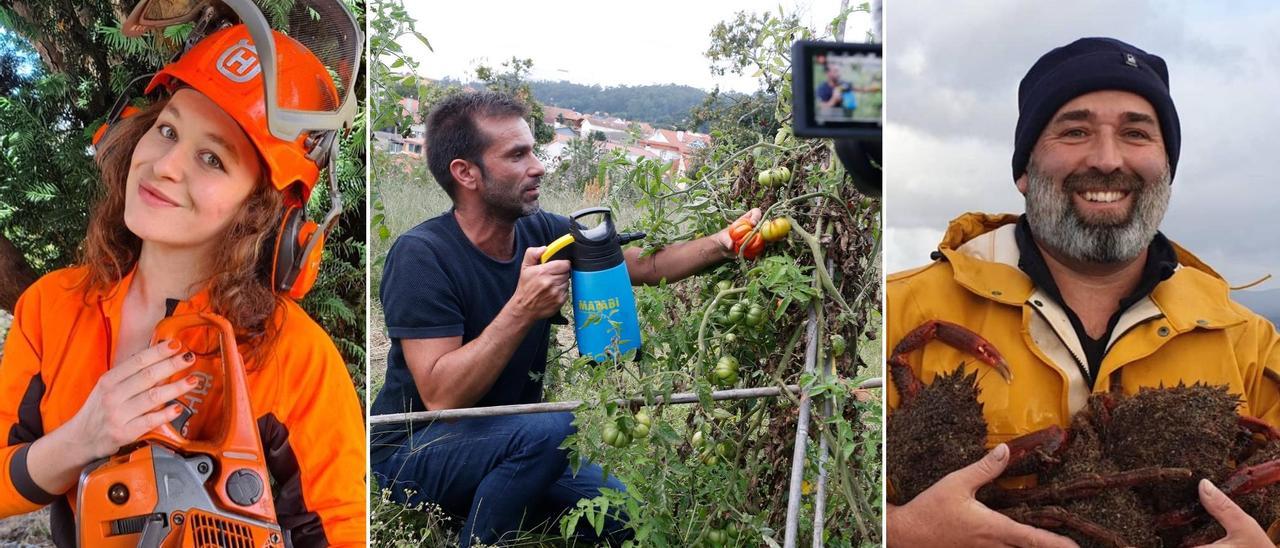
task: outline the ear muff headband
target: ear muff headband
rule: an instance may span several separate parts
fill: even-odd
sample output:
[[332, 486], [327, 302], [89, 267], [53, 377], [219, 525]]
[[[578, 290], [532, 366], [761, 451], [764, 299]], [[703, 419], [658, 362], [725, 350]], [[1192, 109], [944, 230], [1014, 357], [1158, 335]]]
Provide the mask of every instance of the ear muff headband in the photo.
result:
[[91, 140], [91, 145], [96, 147], [101, 141], [121, 119], [136, 115], [141, 110], [131, 105], [135, 95], [132, 91], [144, 89], [146, 84], [154, 77], [154, 72], [136, 77], [129, 82], [113, 104], [104, 123], [96, 130]]

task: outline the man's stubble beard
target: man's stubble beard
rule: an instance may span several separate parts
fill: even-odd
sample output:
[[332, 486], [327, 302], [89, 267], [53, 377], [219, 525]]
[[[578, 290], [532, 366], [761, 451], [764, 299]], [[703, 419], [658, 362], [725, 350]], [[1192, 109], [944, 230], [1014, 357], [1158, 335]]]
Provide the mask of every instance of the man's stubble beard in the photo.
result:
[[[1146, 182], [1136, 175], [1114, 173], [1109, 175], [1093, 174], [1075, 174], [1067, 177], [1061, 188], [1057, 187], [1051, 177], [1040, 173], [1034, 163], [1028, 166], [1027, 216], [1034, 235], [1041, 244], [1072, 260], [1098, 264], [1116, 264], [1133, 260], [1149, 245], [1157, 232], [1171, 196], [1170, 175], [1168, 166], [1156, 181]], [[1073, 196], [1078, 189], [1107, 190], [1128, 190], [1133, 201], [1127, 216], [1122, 219], [1084, 219], [1073, 203]]]
[[[495, 217], [513, 222], [522, 217], [534, 214], [540, 210], [540, 205], [536, 200], [528, 205], [522, 200], [526, 185], [501, 181], [495, 181], [482, 171], [483, 184], [482, 199], [490, 213]], [[503, 193], [515, 187], [515, 193]]]

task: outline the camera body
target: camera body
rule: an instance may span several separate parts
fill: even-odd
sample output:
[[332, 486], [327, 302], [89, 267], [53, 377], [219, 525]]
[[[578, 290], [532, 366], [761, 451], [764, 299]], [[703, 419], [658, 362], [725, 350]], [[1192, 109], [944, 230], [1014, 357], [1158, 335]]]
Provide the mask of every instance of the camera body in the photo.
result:
[[792, 76], [793, 132], [798, 137], [848, 139], [863, 141], [881, 141], [883, 131], [883, 72], [882, 49], [880, 44], [809, 41], [796, 41], [792, 46]]

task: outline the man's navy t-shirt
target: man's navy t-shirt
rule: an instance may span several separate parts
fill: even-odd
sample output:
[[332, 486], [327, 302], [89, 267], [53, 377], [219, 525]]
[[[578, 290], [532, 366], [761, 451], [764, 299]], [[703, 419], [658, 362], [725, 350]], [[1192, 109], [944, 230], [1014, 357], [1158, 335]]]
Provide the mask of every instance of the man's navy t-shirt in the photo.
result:
[[[393, 343], [387, 359], [386, 380], [371, 409], [373, 415], [426, 411], [405, 361], [401, 340], [461, 336], [463, 345], [477, 338], [497, 315], [514, 294], [526, 248], [548, 245], [569, 230], [569, 220], [562, 216], [541, 212], [521, 218], [515, 224], [515, 249], [510, 261], [498, 261], [485, 254], [467, 238], [451, 210], [411, 229], [397, 239], [386, 257], [380, 293], [388, 335]], [[542, 395], [541, 381], [531, 378], [531, 374], [540, 375], [545, 369], [550, 329], [549, 320], [541, 320], [531, 328], [490, 390], [475, 405], [489, 406], [540, 402]], [[380, 462], [406, 442], [408, 427], [402, 423], [374, 427], [371, 432], [371, 456], [373, 462]]]

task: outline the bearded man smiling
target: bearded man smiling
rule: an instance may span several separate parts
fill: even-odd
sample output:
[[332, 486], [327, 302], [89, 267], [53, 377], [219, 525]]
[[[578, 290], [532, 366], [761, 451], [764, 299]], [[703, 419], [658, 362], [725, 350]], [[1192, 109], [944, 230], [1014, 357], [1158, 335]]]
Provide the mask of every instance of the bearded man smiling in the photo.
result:
[[[947, 476], [906, 504], [886, 509], [890, 546], [1074, 546], [1070, 539], [1017, 522], [978, 503], [973, 493], [1000, 475], [1010, 458], [1003, 441], [1050, 426], [1067, 427], [1072, 414], [1084, 406], [1090, 393], [1196, 383], [1223, 385], [1243, 399], [1240, 412], [1280, 425], [1280, 390], [1272, 379], [1280, 372], [1279, 338], [1272, 323], [1229, 299], [1227, 285], [1215, 271], [1158, 232], [1169, 203], [1180, 150], [1180, 127], [1164, 60], [1124, 42], [1106, 38], [1085, 38], [1046, 53], [1021, 81], [1012, 176], [1026, 203], [1026, 215], [967, 213], [953, 220], [929, 265], [889, 276], [886, 285], [886, 338], [893, 343], [924, 322], [943, 320], [965, 326], [991, 341], [1008, 362], [1012, 378], [982, 373], [977, 378], [992, 451], [980, 461]], [[1201, 484], [1201, 500], [1226, 531], [1230, 545], [1272, 546], [1262, 528], [1205, 479]], [[941, 344], [928, 346], [908, 358], [916, 376], [927, 382], [974, 359], [963, 351]], [[891, 409], [899, 405], [899, 395], [890, 385], [887, 398]]]

